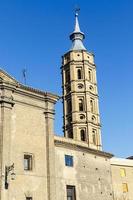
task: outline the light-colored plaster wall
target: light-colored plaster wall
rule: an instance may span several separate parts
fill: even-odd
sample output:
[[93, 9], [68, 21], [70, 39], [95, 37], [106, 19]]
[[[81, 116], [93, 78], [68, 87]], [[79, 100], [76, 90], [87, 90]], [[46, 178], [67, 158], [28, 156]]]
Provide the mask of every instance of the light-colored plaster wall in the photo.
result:
[[[111, 161], [112, 180], [114, 193], [114, 200], [133, 200], [133, 160], [117, 158], [112, 158]], [[123, 192], [123, 189], [122, 184], [125, 183], [126, 183], [128, 187], [128, 192]], [[125, 176], [122, 177], [120, 171], [121, 169], [125, 169]]]
[[[53, 173], [55, 176], [54, 157], [54, 105], [58, 98], [59, 97], [50, 93], [46, 93], [38, 90], [17, 84], [9, 75], [2, 71], [0, 75], [5, 78], [0, 85], [0, 101], [1, 105], [0, 110], [0, 170], [2, 179], [0, 180], [1, 184], [0, 197], [1, 200], [23, 200], [27, 197], [32, 197], [33, 199], [46, 200], [55, 200], [55, 178], [53, 178]], [[24, 154], [28, 154], [32, 155], [32, 170], [24, 170]], [[11, 180], [11, 172], [7, 175], [8, 188], [5, 188], [5, 178], [6, 176], [5, 169], [13, 164], [14, 163], [15, 180]]]
[[[60, 145], [56, 144], [55, 151], [55, 164], [56, 170], [55, 168], [56, 178], [56, 195], [58, 200], [66, 200], [66, 185], [72, 185], [76, 187], [76, 200], [82, 200], [80, 199], [87, 200], [112, 200], [113, 198], [111, 182], [110, 165], [110, 159], [105, 156], [105, 157], [100, 156], [97, 154], [93, 154], [86, 151], [80, 149], [80, 146], [77, 150], [74, 146], [75, 146], [73, 143], [73, 148], [66, 144], [67, 145]], [[72, 167], [65, 166], [65, 155], [69, 155], [73, 156], [74, 166]], [[71, 143], [69, 138], [68, 144], [69, 143]]]

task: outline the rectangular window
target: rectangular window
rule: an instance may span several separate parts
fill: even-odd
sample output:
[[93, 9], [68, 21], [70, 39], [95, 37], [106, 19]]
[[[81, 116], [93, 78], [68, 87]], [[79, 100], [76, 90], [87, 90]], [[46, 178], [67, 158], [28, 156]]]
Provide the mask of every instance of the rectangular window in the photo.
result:
[[123, 192], [124, 193], [128, 192], [128, 187], [127, 183], [124, 183], [122, 184]]
[[65, 165], [71, 167], [73, 167], [73, 156], [67, 155], [65, 155]]
[[68, 186], [66, 186], [67, 192], [67, 200], [76, 200], [76, 197], [75, 186], [66, 185]]
[[24, 157], [24, 170], [32, 170], [33, 158], [33, 156], [28, 154], [25, 154]]
[[120, 172], [121, 177], [125, 177], [126, 175], [126, 171], [123, 167], [122, 169], [121, 167]]

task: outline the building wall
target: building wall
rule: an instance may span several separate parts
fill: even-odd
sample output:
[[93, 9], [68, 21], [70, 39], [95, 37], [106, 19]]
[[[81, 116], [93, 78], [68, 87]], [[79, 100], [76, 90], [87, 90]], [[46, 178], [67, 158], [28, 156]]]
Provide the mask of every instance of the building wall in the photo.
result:
[[[111, 161], [112, 180], [112, 181], [114, 193], [114, 200], [133, 200], [133, 160], [124, 159], [116, 158], [112, 158]], [[123, 184], [127, 184], [127, 191], [124, 191]], [[123, 171], [124, 169], [125, 173], [124, 175]]]
[[[93, 153], [88, 150], [85, 150], [84, 147], [82, 149], [82, 143], [81, 146], [76, 147], [76, 143], [71, 141], [71, 139], [61, 139], [57, 138], [57, 142], [54, 144], [56, 145], [55, 150], [55, 162], [56, 184], [56, 196], [58, 200], [66, 200], [67, 198], [66, 189], [66, 185], [70, 185], [75, 186], [76, 190], [76, 200], [82, 200], [80, 199], [87, 200], [111, 200], [113, 199], [112, 188], [111, 178], [110, 167], [110, 158], [106, 155], [98, 155], [98, 151], [97, 153], [93, 151]], [[74, 162], [73, 167], [65, 166], [65, 155], [69, 155], [73, 156], [73, 160]], [[65, 142], [64, 144], [62, 143]]]
[[[54, 105], [58, 97], [51, 94], [51, 95], [43, 93], [27, 88], [16, 87], [15, 82], [13, 86], [10, 82], [10, 78], [8, 83], [4, 83], [5, 79], [0, 85], [0, 101], [1, 105], [0, 110], [0, 129], [1, 127], [0, 136], [0, 170], [2, 179], [1, 182], [0, 199], [5, 200], [23, 200], [27, 197], [33, 197], [33, 199], [45, 200], [50, 199], [55, 199], [54, 184], [55, 179], [53, 177], [55, 167], [54, 166], [54, 132], [53, 128], [54, 116]], [[14, 171], [16, 175], [15, 180], [11, 180], [11, 174], [12, 170], [8, 175], [8, 179], [7, 181], [9, 184], [8, 189], [5, 188], [5, 176], [6, 178], [5, 170], [6, 166], [11, 166], [14, 162]], [[32, 170], [24, 170], [24, 154], [32, 155]]]

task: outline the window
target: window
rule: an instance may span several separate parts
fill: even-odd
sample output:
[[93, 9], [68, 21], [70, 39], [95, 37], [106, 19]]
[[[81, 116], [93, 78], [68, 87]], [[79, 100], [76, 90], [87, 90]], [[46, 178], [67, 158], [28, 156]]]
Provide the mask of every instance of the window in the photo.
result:
[[26, 197], [26, 200], [32, 200], [32, 197]]
[[75, 186], [66, 185], [68, 186], [66, 186], [67, 192], [67, 200], [76, 200], [76, 197]]
[[67, 70], [65, 72], [65, 77], [66, 83], [69, 83], [70, 81], [70, 72], [71, 71]]
[[82, 79], [82, 76], [81, 69], [78, 69], [77, 72], [77, 77], [78, 79]]
[[128, 187], [127, 183], [124, 183], [122, 184], [123, 192], [124, 193], [128, 192]]
[[71, 167], [73, 167], [73, 156], [67, 155], [65, 155], [65, 165]]
[[95, 129], [93, 129], [92, 132], [92, 140], [94, 145], [97, 145], [97, 133]]
[[84, 129], [80, 130], [81, 141], [86, 141], [86, 134]]
[[91, 99], [90, 102], [90, 109], [93, 114], [94, 112], [94, 100]]
[[33, 160], [32, 162], [33, 158], [32, 160], [32, 155], [26, 154], [24, 156], [24, 170], [32, 170], [32, 164]]
[[92, 80], [91, 70], [90, 69], [88, 73], [89, 79], [89, 81], [93, 81]]
[[70, 98], [67, 102], [67, 114], [71, 113], [72, 109], [72, 106]]
[[83, 99], [79, 99], [79, 111], [84, 111]]
[[125, 177], [126, 175], [126, 171], [123, 167], [122, 169], [121, 167], [120, 172], [121, 177]]

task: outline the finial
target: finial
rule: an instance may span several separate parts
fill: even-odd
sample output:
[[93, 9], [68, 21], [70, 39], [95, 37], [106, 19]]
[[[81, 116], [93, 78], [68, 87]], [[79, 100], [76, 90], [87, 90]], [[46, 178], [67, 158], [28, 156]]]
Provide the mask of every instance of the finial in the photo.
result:
[[81, 32], [78, 20], [78, 17], [80, 9], [79, 7], [76, 7], [75, 12], [75, 25], [74, 30], [70, 36], [70, 40], [72, 40], [72, 45], [71, 50], [86, 50], [83, 44], [83, 40], [85, 37], [83, 32]]

